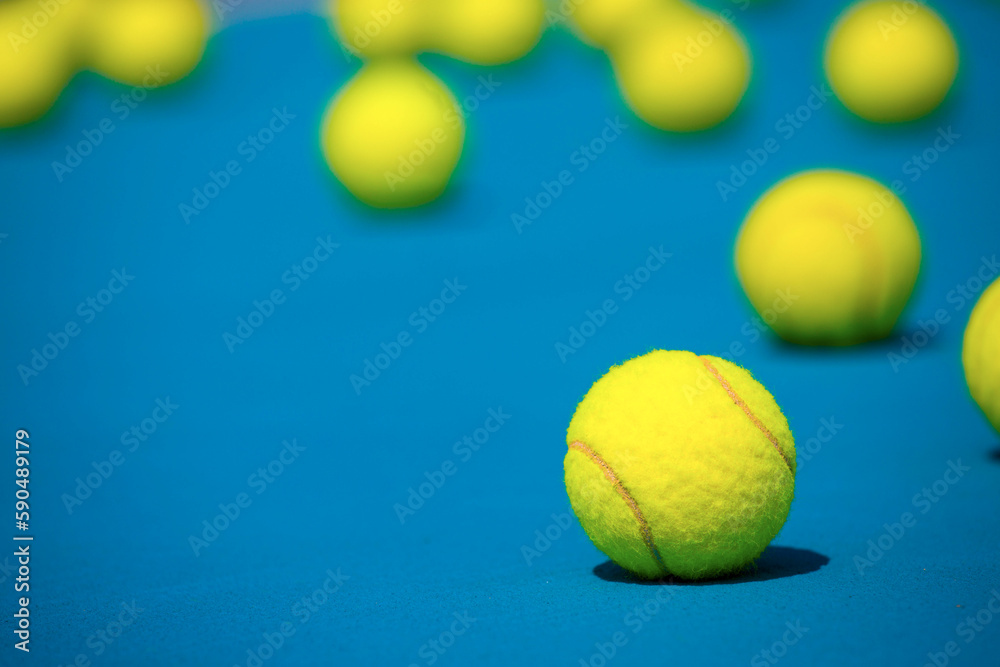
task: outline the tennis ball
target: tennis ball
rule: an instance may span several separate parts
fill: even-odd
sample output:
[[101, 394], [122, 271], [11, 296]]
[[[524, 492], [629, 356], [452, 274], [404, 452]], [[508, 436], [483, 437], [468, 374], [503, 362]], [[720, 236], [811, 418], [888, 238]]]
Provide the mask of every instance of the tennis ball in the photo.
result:
[[644, 24], [631, 31], [627, 38], [608, 49], [624, 97], [636, 114], [646, 122], [660, 129], [683, 132], [702, 130], [719, 124], [733, 113], [747, 89], [750, 73], [750, 61], [747, 48], [738, 32], [719, 16], [707, 11], [684, 5], [676, 5], [661, 13], [650, 16]]
[[663, 0], [584, 0], [577, 2], [573, 0], [563, 0], [566, 14], [574, 31], [585, 41], [599, 47], [609, 47], [623, 39], [627, 39], [634, 30], [651, 16], [661, 14], [665, 5]]
[[923, 4], [909, 0], [871, 0], [853, 5], [838, 19], [827, 40], [825, 62], [827, 76], [836, 95], [852, 112], [868, 120], [879, 122], [901, 122], [924, 116], [938, 106], [946, 96], [956, 77], [959, 57], [956, 43], [947, 25], [937, 14]]
[[78, 4], [70, 3], [66, 6], [56, 3], [50, 12], [42, 11], [35, 0], [12, 0], [0, 3], [0, 100], [0, 127], [10, 127], [24, 124], [40, 118], [50, 109], [75, 72], [75, 37], [78, 26], [79, 8], [83, 6], [83, 0]]
[[322, 145], [326, 160], [336, 177], [359, 199], [372, 206], [383, 208], [409, 207], [424, 204], [438, 197], [446, 187], [462, 152], [465, 124], [456, 101], [444, 84], [416, 62], [408, 59], [380, 59], [364, 66], [354, 78], [347, 83], [330, 104], [323, 120]]
[[764, 320], [786, 341], [810, 345], [850, 345], [888, 336], [909, 299], [917, 278], [922, 255], [919, 234], [903, 203], [889, 188], [865, 176], [839, 171], [819, 170], [800, 173], [781, 181], [759, 198], [744, 221], [736, 245], [736, 270], [747, 297]]
[[430, 31], [429, 48], [471, 63], [483, 65], [494, 65], [513, 61], [527, 54], [537, 43], [542, 31], [545, 14], [544, 0], [480, 0], [474, 3], [467, 0], [439, 0]]
[[1000, 280], [997, 280], [983, 293], [973, 310], [965, 332], [962, 357], [966, 379], [972, 396], [995, 428], [1000, 432]]
[[567, 432], [568, 451], [564, 463], [566, 488], [575, 514], [593, 543], [616, 563], [642, 577], [653, 579], [671, 575], [686, 579], [717, 577], [742, 571], [759, 556], [784, 525], [793, 498], [796, 461], [794, 441], [785, 418], [771, 394], [744, 369], [723, 359], [680, 351], [656, 350], [614, 367], [591, 387], [576, 409]]
[[404, 0], [330, 0], [331, 13], [338, 38], [354, 53], [367, 58], [410, 55], [427, 51], [434, 51], [476, 64], [499, 64], [516, 60], [532, 49], [540, 37], [545, 11], [544, 0], [426, 0], [419, 2]]
[[416, 2], [408, 0], [329, 0], [328, 5], [335, 30], [341, 42], [354, 53], [366, 57], [409, 55], [422, 51], [429, 19], [426, 2]]
[[87, 21], [85, 56], [88, 66], [106, 77], [134, 86], [153, 87], [175, 82], [190, 73], [199, 62], [205, 50], [209, 27], [209, 19], [206, 10], [198, 0], [91, 0], [92, 9]]

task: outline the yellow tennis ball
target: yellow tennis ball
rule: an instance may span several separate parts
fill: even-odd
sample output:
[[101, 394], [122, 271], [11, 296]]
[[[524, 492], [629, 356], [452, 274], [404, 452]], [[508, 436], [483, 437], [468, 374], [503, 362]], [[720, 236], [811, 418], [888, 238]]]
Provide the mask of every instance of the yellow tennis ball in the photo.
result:
[[513, 61], [527, 54], [537, 43], [541, 34], [545, 15], [545, 6], [543, 0], [478, 0], [474, 3], [467, 0], [439, 0], [432, 13], [434, 19], [429, 30], [428, 44], [430, 49], [473, 63], [483, 65], [494, 65]]
[[747, 48], [738, 32], [717, 14], [685, 6], [678, 6], [647, 22], [609, 50], [621, 89], [627, 102], [640, 118], [657, 128], [681, 132], [702, 130], [719, 124], [733, 113], [747, 89], [750, 73], [750, 61]]
[[962, 357], [966, 379], [972, 396], [996, 430], [1000, 432], [1000, 280], [997, 280], [983, 293], [973, 310], [965, 332]]
[[465, 124], [456, 101], [444, 84], [416, 62], [408, 59], [375, 60], [366, 66], [338, 93], [328, 108], [323, 122], [322, 143], [325, 158], [337, 178], [359, 199], [372, 206], [386, 208], [417, 206], [433, 200], [444, 191], [458, 162], [463, 147]]
[[205, 7], [197, 0], [93, 0], [86, 37], [85, 57], [89, 67], [109, 78], [135, 86], [153, 87], [175, 82], [190, 73], [200, 61], [206, 46], [209, 28], [209, 19]]
[[414, 54], [423, 50], [430, 19], [428, 15], [428, 5], [426, 1], [408, 0], [329, 0], [328, 4], [336, 33], [342, 43], [355, 53], [364, 57], [373, 57]]
[[78, 6], [71, 3], [64, 5], [56, 3], [48, 10], [43, 9], [37, 1], [11, 0], [0, 3], [0, 127], [11, 127], [27, 123], [39, 118], [49, 110], [75, 71], [75, 37], [78, 26]]
[[784, 525], [793, 498], [796, 463], [795, 444], [786, 420], [771, 394], [744, 369], [723, 359], [680, 351], [657, 350], [614, 367], [591, 387], [574, 413], [567, 434], [568, 451], [564, 461], [566, 486], [573, 510], [593, 543], [619, 565], [645, 578], [678, 577], [688, 579], [716, 577], [742, 571], [759, 556]]
[[830, 83], [838, 98], [854, 113], [868, 120], [879, 122], [901, 122], [924, 116], [938, 106], [946, 96], [956, 77], [959, 57], [956, 43], [947, 25], [937, 14], [923, 4], [909, 0], [870, 0], [852, 5], [839, 19], [829, 35], [826, 47], [825, 66]]
[[641, 26], [652, 16], [661, 14], [666, 3], [662, 0], [562, 0], [558, 7], [568, 18], [573, 29], [583, 40], [600, 47], [609, 47], [623, 39], [627, 39], [637, 26]]
[[740, 282], [753, 306], [778, 335], [791, 342], [815, 345], [849, 345], [888, 336], [911, 295], [920, 268], [921, 250], [918, 232], [902, 201], [887, 187], [864, 176], [840, 171], [816, 170], [793, 175], [774, 186], [756, 202], [743, 224], [736, 245], [736, 267]]

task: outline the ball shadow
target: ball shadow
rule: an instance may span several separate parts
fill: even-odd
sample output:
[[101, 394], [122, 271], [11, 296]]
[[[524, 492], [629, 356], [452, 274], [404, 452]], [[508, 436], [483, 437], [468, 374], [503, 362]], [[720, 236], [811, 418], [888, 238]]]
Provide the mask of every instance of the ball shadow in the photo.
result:
[[659, 580], [649, 580], [640, 578], [629, 571], [609, 560], [594, 567], [593, 572], [598, 578], [609, 582], [642, 585], [670, 585], [689, 586], [728, 585], [771, 580], [811, 573], [819, 570], [830, 562], [830, 558], [812, 550], [778, 546], [771, 546], [766, 549], [753, 567], [739, 574], [725, 578], [698, 580], [687, 580], [671, 577]]
[[1000, 446], [998, 446], [987, 454], [988, 459], [996, 463], [1000, 463]]
[[940, 336], [928, 336], [918, 327], [896, 327], [887, 337], [846, 345], [814, 344], [813, 345], [796, 343], [783, 339], [772, 330], [768, 332], [767, 341], [783, 354], [793, 354], [823, 356], [834, 354], [854, 354], [868, 352], [884, 353], [893, 352], [899, 353], [903, 338], [913, 341], [915, 335], [919, 334], [927, 339], [925, 343], [917, 348], [919, 350], [942, 347], [947, 341], [940, 340]]

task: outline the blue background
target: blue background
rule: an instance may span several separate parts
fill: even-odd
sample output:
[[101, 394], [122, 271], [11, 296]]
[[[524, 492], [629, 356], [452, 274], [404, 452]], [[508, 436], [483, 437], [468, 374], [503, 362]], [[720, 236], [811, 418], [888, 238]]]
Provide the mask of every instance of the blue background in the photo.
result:
[[[508, 67], [476, 68], [433, 55], [421, 59], [463, 99], [489, 74], [501, 85], [470, 114], [467, 148], [451, 191], [432, 206], [401, 214], [370, 211], [353, 201], [326, 170], [317, 144], [326, 101], [360, 65], [340, 52], [323, 18], [305, 15], [233, 25], [215, 35], [203, 65], [187, 81], [150, 95], [124, 120], [111, 107], [127, 89], [87, 74], [76, 77], [54, 111], [38, 124], [0, 135], [0, 229], [2, 433], [28, 428], [32, 447], [32, 654], [12, 650], [12, 617], [3, 613], [3, 663], [70, 664], [82, 654], [95, 665], [251, 664], [266, 634], [295, 629], [264, 664], [584, 664], [620, 631], [613, 664], [768, 664], [765, 649], [787, 664], [922, 664], [952, 640], [961, 649], [953, 664], [998, 664], [1000, 617], [966, 640], [957, 625], [986, 606], [999, 583], [1000, 440], [969, 397], [960, 365], [961, 337], [973, 304], [957, 293], [1000, 248], [996, 232], [998, 5], [962, 0], [941, 8], [962, 46], [961, 74], [952, 98], [930, 118], [903, 126], [868, 126], [831, 99], [789, 138], [774, 127], [822, 84], [821, 41], [842, 4], [778, 2], [745, 10], [726, 2], [754, 52], [752, 88], [736, 116], [715, 132], [670, 136], [643, 126], [621, 103], [607, 59], [555, 26], [530, 56]], [[753, 575], [700, 585], [648, 586], [631, 583], [592, 546], [569, 511], [562, 479], [566, 427], [578, 400], [607, 368], [655, 347], [731, 357], [751, 370], [780, 402], [798, 440], [800, 473], [789, 521]], [[784, 175], [814, 167], [842, 168], [906, 184], [905, 201], [922, 232], [922, 278], [894, 337], [852, 349], [802, 349], [759, 334], [731, 267], [734, 236], [752, 201]], [[533, 223], [518, 232], [510, 220], [612, 119], [629, 126]], [[609, 297], [619, 309], [579, 351], [561, 360], [554, 347]], [[725, 202], [715, 184], [772, 136], [781, 148]], [[187, 225], [177, 209], [232, 159], [243, 171]], [[60, 183], [51, 165], [106, 117], [116, 128]], [[287, 300], [231, 353], [222, 337], [276, 288]], [[72, 320], [81, 332], [27, 385], [16, 370]], [[414, 340], [371, 385], [356, 392], [349, 379], [403, 331]], [[240, 143], [266, 125], [276, 107], [296, 116], [252, 163], [239, 152]], [[672, 258], [628, 301], [614, 286], [662, 245]], [[895, 368], [888, 358], [941, 308], [949, 319], [913, 358]], [[961, 138], [915, 181], [902, 170], [948, 126]], [[135, 279], [88, 323], [77, 309], [124, 267]], [[394, 507], [449, 461], [456, 471], [402, 523]], [[196, 555], [190, 540], [243, 492], [251, 504]], [[297, 290], [282, 277], [314, 250], [319, 237], [341, 245]], [[69, 512], [64, 498], [117, 449], [125, 462]], [[439, 295], [447, 279], [468, 287], [422, 332], [410, 317]], [[167, 398], [179, 407], [132, 452], [120, 440]], [[862, 573], [856, 563], [905, 511], [917, 522]], [[471, 457], [453, 446], [482, 426], [492, 408], [511, 416]], [[913, 498], [943, 478], [952, 461], [970, 469], [926, 510]], [[306, 448], [262, 489], [256, 471], [278, 457], [286, 440]], [[328, 570], [341, 575], [341, 586], [305, 616], [301, 599], [323, 589]], [[96, 638], [134, 602], [142, 610], [111, 644]], [[9, 555], [0, 562], [5, 611], [15, 608]], [[7, 479], [3, 502], [13, 503], [13, 479]], [[831, 439], [822, 420], [840, 425]]]

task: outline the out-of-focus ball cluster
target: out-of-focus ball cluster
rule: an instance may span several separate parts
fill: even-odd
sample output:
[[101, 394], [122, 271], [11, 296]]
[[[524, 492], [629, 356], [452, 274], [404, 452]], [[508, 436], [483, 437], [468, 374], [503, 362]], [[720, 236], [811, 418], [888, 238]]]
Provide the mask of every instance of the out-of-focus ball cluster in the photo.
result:
[[749, 83], [751, 66], [749, 52], [743, 39], [727, 18], [730, 14], [716, 14], [679, 0], [587, 0], [578, 5], [571, 17], [575, 28], [585, 40], [605, 50], [612, 62], [622, 94], [635, 113], [650, 125], [664, 130], [682, 132], [702, 130], [718, 125], [733, 113], [741, 101]]
[[447, 86], [413, 58], [420, 52], [439, 52], [476, 65], [493, 65], [518, 59], [531, 50], [540, 37], [545, 9], [542, 0], [430, 0], [420, 3], [401, 0], [333, 0], [330, 4], [334, 30], [346, 47], [366, 60], [360, 71], [344, 86], [329, 104], [323, 123], [321, 142], [326, 161], [340, 182], [359, 200], [377, 208], [400, 208], [424, 204], [442, 195], [462, 154], [465, 132], [465, 115]]
[[0, 35], [4, 36], [0, 49], [0, 126], [8, 127], [26, 124], [41, 117], [51, 108], [70, 79], [81, 69], [89, 69], [122, 83], [150, 88], [174, 82], [190, 73], [198, 63], [205, 49], [210, 23], [205, 7], [197, 0], [72, 0], [43, 4], [30, 0], [7, 0], [0, 3]]

